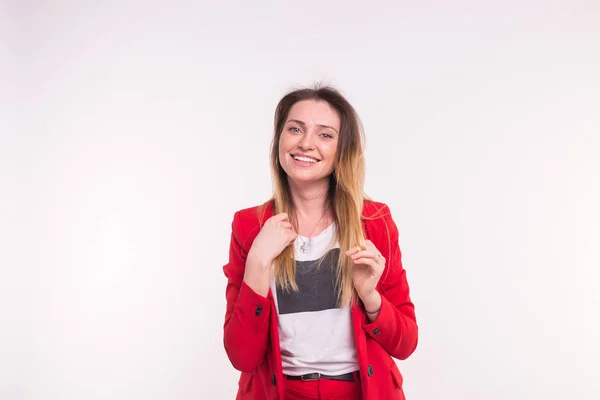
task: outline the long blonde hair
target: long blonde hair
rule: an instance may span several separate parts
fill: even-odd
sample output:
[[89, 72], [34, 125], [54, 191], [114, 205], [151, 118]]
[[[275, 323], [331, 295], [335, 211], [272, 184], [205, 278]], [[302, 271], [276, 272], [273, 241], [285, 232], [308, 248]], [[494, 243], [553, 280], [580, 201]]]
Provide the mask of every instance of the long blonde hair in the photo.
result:
[[[357, 299], [352, 280], [352, 272], [353, 264], [350, 258], [345, 256], [345, 250], [357, 245], [364, 246], [365, 239], [362, 227], [362, 217], [363, 201], [368, 198], [364, 192], [365, 163], [364, 158], [364, 135], [361, 122], [355, 110], [340, 92], [333, 87], [317, 85], [311, 88], [304, 88], [288, 92], [279, 102], [276, 108], [274, 119], [274, 133], [270, 155], [273, 189], [274, 214], [286, 212], [290, 217], [294, 215], [294, 206], [286, 173], [283, 169], [278, 158], [280, 138], [290, 110], [295, 103], [304, 100], [314, 100], [325, 101], [338, 112], [341, 122], [339, 138], [334, 165], [334, 171], [330, 176], [328, 196], [337, 228], [336, 237], [340, 247], [340, 253], [337, 269], [337, 297], [339, 306], [348, 305]], [[274, 274], [277, 285], [285, 290], [298, 290], [295, 280], [296, 274], [293, 242], [274, 261]], [[297, 218], [290, 218], [293, 225], [297, 229]]]

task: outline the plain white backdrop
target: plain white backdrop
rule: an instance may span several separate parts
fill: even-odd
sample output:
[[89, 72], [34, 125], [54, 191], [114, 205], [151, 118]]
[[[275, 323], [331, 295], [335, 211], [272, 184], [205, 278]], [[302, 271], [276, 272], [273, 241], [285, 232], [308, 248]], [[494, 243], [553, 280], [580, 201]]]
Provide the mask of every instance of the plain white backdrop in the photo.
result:
[[600, 160], [600, 7], [598, 1], [441, 1], [412, 2], [318, 1], [275, 2], [157, 1], [15, 1], [3, 1], [0, 19], [0, 240], [0, 398], [8, 400], [151, 400], [234, 399], [238, 376], [222, 348], [225, 276], [231, 222], [234, 211], [261, 203], [272, 194], [268, 158], [274, 106], [287, 89], [320, 81], [338, 86], [355, 106], [364, 123], [367, 141], [367, 194], [389, 205], [400, 230], [400, 243], [420, 327], [420, 345], [411, 359], [399, 363], [408, 400], [600, 399]]

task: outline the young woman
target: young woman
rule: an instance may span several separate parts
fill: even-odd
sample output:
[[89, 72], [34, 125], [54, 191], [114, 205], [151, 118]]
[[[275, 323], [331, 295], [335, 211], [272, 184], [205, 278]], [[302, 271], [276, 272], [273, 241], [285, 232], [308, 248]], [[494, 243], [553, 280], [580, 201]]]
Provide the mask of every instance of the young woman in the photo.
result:
[[330, 87], [318, 87], [292, 91], [283, 97], [276, 108], [274, 136], [271, 152], [274, 192], [273, 197], [263, 205], [238, 211], [234, 214], [228, 265], [223, 268], [228, 281], [226, 291], [227, 305], [224, 328], [224, 345], [232, 365], [241, 372], [237, 399], [269, 400], [320, 399], [370, 400], [403, 399], [402, 377], [393, 358], [404, 360], [413, 353], [417, 345], [418, 330], [398, 241], [398, 231], [386, 204], [370, 200], [363, 192], [364, 178], [363, 137], [359, 118], [351, 104], [336, 90]]

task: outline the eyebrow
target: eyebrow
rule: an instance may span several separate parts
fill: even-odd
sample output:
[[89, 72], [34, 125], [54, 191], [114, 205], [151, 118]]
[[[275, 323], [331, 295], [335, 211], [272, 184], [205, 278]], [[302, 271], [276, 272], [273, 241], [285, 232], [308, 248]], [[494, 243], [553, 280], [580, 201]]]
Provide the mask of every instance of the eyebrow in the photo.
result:
[[[290, 119], [285, 123], [294, 122], [304, 127], [306, 125], [303, 121], [292, 119]], [[327, 128], [332, 130], [336, 133], [338, 133], [338, 131], [334, 128], [330, 126], [319, 124], [316, 125], [323, 128]]]

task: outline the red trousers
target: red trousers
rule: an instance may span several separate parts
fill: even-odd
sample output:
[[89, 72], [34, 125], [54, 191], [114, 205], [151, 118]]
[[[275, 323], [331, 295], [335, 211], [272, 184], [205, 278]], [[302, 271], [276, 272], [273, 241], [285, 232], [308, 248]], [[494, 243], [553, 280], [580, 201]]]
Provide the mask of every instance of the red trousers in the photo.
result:
[[358, 374], [354, 372], [355, 378], [354, 382], [341, 381], [324, 379], [320, 379], [313, 381], [291, 380], [285, 378], [285, 400], [362, 400], [360, 379]]

